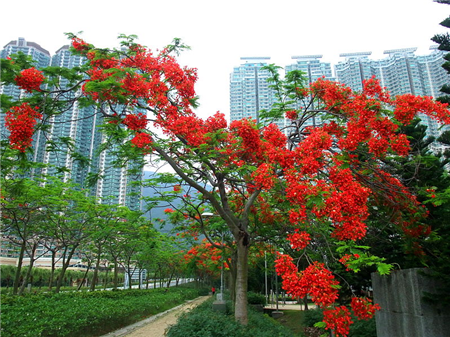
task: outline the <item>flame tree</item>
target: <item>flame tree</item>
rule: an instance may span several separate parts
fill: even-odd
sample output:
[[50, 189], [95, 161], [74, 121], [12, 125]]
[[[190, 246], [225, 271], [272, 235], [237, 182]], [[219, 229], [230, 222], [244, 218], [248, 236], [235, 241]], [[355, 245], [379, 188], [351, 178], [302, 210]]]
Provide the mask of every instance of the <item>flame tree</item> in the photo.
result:
[[[141, 158], [145, 155], [160, 159], [169, 164], [182, 182], [198, 192], [218, 216], [222, 218], [233, 238], [236, 246], [235, 319], [243, 324], [247, 324], [247, 285], [249, 248], [259, 233], [260, 223], [251, 215], [262, 211], [277, 226], [277, 216], [283, 217], [290, 229], [287, 239], [293, 248], [304, 250], [317, 234], [329, 237], [329, 244], [338, 243], [349, 249], [366, 234], [370, 204], [389, 205], [395, 213], [391, 221], [409, 235], [419, 236], [430, 232], [423, 220], [426, 212], [416, 199], [389, 171], [384, 163], [386, 158], [392, 155], [408, 156], [409, 146], [406, 136], [399, 132], [399, 125], [410, 123], [418, 112], [423, 113], [444, 123], [450, 123], [450, 115], [446, 105], [434, 101], [429, 97], [403, 95], [392, 98], [383, 90], [375, 79], [366, 81], [362, 93], [355, 93], [343, 85], [322, 79], [306, 87], [301, 76], [294, 71], [281, 81], [274, 66], [270, 67], [273, 73], [272, 84], [280, 100], [271, 111], [262, 112], [261, 119], [268, 122], [259, 124], [248, 118], [227, 124], [224, 114], [218, 112], [207, 119], [201, 119], [193, 111], [197, 101], [194, 85], [197, 79], [196, 69], [182, 67], [176, 62], [175, 54], [185, 47], [177, 38], [172, 45], [156, 53], [135, 42], [135, 36], [122, 36], [121, 49], [100, 49], [69, 33], [72, 43], [72, 52], [83, 56], [88, 60], [84, 65], [69, 71], [53, 67], [39, 70], [28, 67], [21, 69], [17, 59], [2, 60], [3, 79], [6, 84], [13, 83], [30, 93], [17, 101], [2, 100], [6, 115], [6, 125], [11, 132], [10, 146], [18, 158], [30, 152], [31, 137], [36, 128], [44, 129], [51, 116], [76, 101], [85, 106], [91, 106], [106, 120], [101, 130], [110, 138], [108, 144], [115, 144], [124, 158]], [[288, 255], [279, 255], [277, 270], [282, 277], [284, 289], [295, 296], [303, 297], [309, 293], [315, 302], [325, 309], [324, 325], [339, 335], [346, 335], [351, 322], [348, 308], [336, 305], [338, 282], [324, 263], [313, 260], [305, 270], [299, 271]], [[372, 315], [375, 307], [366, 300], [354, 297], [351, 308], [361, 319]], [[285, 116], [293, 122], [286, 134], [269, 120]], [[71, 85], [62, 88], [58, 85], [62, 78]], [[307, 122], [320, 116], [322, 123], [314, 124]], [[379, 263], [379, 271], [387, 272], [389, 268]]]

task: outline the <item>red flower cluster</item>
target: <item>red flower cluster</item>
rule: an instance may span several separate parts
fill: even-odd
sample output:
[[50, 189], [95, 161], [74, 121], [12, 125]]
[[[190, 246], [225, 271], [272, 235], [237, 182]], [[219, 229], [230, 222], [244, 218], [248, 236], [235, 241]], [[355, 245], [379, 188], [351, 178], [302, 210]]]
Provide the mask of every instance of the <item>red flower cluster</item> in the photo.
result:
[[10, 132], [10, 136], [9, 137], [12, 148], [24, 152], [31, 146], [32, 140], [32, 136], [34, 132], [34, 127], [37, 123], [36, 119], [41, 119], [42, 115], [37, 111], [37, 107], [34, 109], [30, 107], [28, 103], [22, 103], [22, 105], [11, 108], [6, 114], [5, 121], [6, 121], [5, 125]]
[[72, 45], [74, 48], [76, 50], [80, 52], [86, 52], [90, 49], [90, 45], [80, 38], [75, 37], [73, 38], [72, 39]]
[[350, 326], [353, 322], [351, 319], [350, 311], [344, 306], [339, 306], [333, 309], [328, 309], [323, 311], [324, 318], [323, 320], [326, 324], [326, 330], [334, 330], [336, 337], [343, 337], [348, 336], [349, 332]]
[[291, 257], [284, 255], [280, 255], [276, 262], [276, 270], [278, 275], [282, 276], [283, 282], [283, 288], [288, 293], [296, 297], [304, 298], [308, 294], [310, 294], [313, 301], [320, 307], [326, 307], [334, 303], [338, 297], [338, 292], [336, 288], [338, 284], [331, 272], [324, 267], [324, 264], [316, 261], [302, 272], [298, 272], [297, 268], [293, 263]]
[[224, 129], [227, 127], [227, 122], [224, 114], [219, 112], [217, 112], [212, 116], [208, 117], [205, 123], [205, 124], [207, 128], [207, 132], [214, 132], [219, 130]]
[[[289, 234], [287, 238], [290, 242], [293, 249], [297, 249], [299, 250], [304, 249], [308, 245], [311, 240], [311, 239], [310, 235], [306, 232], [302, 231], [303, 232], [297, 232], [293, 234]], [[298, 231], [298, 230], [299, 229], [295, 230]]]
[[372, 300], [367, 298], [353, 297], [351, 302], [351, 306], [354, 313], [360, 320], [367, 320], [371, 319], [374, 315], [376, 311], [381, 309], [379, 305], [377, 304], [372, 304]]
[[287, 119], [294, 120], [298, 119], [298, 111], [294, 110], [288, 110], [290, 111], [286, 111], [285, 115]]
[[144, 133], [138, 132], [132, 140], [131, 138], [131, 144], [132, 142], [133, 146], [137, 147], [143, 150], [143, 154], [148, 154], [152, 152], [152, 148], [151, 143], [152, 145], [152, 139], [150, 135], [146, 133]]
[[253, 181], [254, 179], [254, 184], [252, 184], [252, 188], [257, 188], [261, 190], [270, 190], [274, 185], [275, 181], [275, 177], [273, 168], [270, 164], [264, 163], [263, 163], [251, 174]]
[[43, 82], [45, 78], [42, 72], [33, 67], [31, 68], [25, 69], [21, 71], [20, 75], [16, 76], [15, 80], [17, 85], [22, 89], [25, 90], [30, 93], [34, 90], [40, 91], [40, 87]]
[[444, 104], [433, 100], [432, 97], [425, 97], [415, 96], [411, 94], [406, 94], [397, 96], [394, 102], [395, 106], [394, 114], [397, 120], [405, 124], [409, 124], [416, 115], [420, 113], [424, 113], [440, 122], [448, 124], [450, 123], [450, 117], [448, 111], [448, 104]]
[[261, 140], [259, 132], [254, 122], [248, 119], [234, 120], [230, 125], [230, 129], [238, 135], [242, 140], [242, 154], [248, 161], [253, 162], [258, 162], [262, 155], [261, 150]]
[[122, 124], [126, 125], [130, 130], [139, 131], [145, 129], [147, 125], [147, 118], [144, 114], [140, 113], [136, 114], [137, 115], [131, 114], [127, 115], [122, 122]]

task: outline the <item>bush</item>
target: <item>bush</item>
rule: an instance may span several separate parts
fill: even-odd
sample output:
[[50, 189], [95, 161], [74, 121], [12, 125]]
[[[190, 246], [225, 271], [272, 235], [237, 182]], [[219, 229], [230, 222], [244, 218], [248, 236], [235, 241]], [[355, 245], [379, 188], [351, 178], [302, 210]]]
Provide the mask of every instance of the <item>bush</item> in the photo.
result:
[[186, 288], [172, 288], [166, 293], [160, 289], [150, 290], [127, 290], [111, 291], [51, 293], [31, 294], [24, 296], [9, 296], [5, 295], [1, 297], [2, 316], [1, 337], [33, 337], [37, 336], [56, 337], [64, 336], [69, 337], [80, 337], [97, 336], [133, 323], [146, 317], [162, 312], [178, 305], [189, 299], [197, 298], [197, 290]]
[[199, 288], [198, 291], [198, 295], [201, 296], [208, 296], [210, 291], [210, 288], [206, 287], [201, 287], [203, 288]]
[[[249, 322], [247, 326], [243, 326], [235, 321], [232, 311], [228, 314], [212, 310], [212, 305], [213, 299], [209, 299], [189, 312], [181, 315], [177, 323], [171, 327], [167, 332], [168, 337], [231, 337], [292, 337], [292, 333], [280, 324], [268, 316], [249, 309]], [[231, 302], [227, 301], [227, 307], [231, 306]]]
[[353, 318], [354, 324], [351, 326], [350, 331], [349, 337], [377, 337], [376, 327], [376, 323], [375, 318], [373, 318], [367, 321], [365, 320], [359, 320], [355, 318]]
[[248, 301], [249, 304], [260, 305], [265, 305], [266, 303], [266, 299], [264, 295], [256, 293], [250, 291], [250, 292], [247, 293]]
[[304, 311], [303, 320], [302, 324], [306, 327], [314, 327], [314, 324], [323, 320], [323, 310], [318, 308], [316, 309], [308, 310]]

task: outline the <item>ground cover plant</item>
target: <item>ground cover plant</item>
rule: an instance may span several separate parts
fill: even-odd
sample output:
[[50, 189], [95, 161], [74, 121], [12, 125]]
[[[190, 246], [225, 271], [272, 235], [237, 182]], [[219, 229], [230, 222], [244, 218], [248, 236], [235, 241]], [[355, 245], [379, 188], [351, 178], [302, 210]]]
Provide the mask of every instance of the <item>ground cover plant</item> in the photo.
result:
[[159, 289], [151, 290], [127, 290], [83, 292], [40, 293], [21, 296], [2, 295], [1, 300], [2, 316], [1, 337], [51, 337], [79, 337], [98, 336], [130, 324], [174, 307], [198, 296], [198, 289], [183, 287], [177, 287], [166, 290]]

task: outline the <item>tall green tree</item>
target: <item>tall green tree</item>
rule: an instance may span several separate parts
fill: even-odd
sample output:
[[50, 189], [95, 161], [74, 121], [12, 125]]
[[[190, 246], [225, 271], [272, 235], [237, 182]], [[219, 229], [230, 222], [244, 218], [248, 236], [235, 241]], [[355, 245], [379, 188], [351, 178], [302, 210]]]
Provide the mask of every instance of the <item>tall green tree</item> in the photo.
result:
[[[448, 32], [444, 34], [437, 34], [431, 38], [432, 41], [439, 44], [438, 49], [443, 51], [450, 52], [450, 36]], [[441, 88], [442, 96], [437, 99], [444, 103], [450, 103], [450, 84], [444, 84]], [[450, 73], [450, 53], [446, 53], [444, 57], [445, 62], [443, 63], [442, 67], [446, 70], [449, 75]], [[443, 21], [439, 24], [446, 28], [450, 28], [450, 16]], [[437, 1], [444, 4], [450, 4], [450, 2], [446, 1]]]

